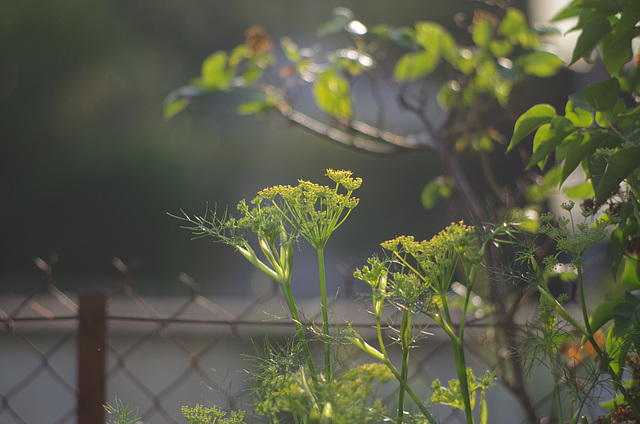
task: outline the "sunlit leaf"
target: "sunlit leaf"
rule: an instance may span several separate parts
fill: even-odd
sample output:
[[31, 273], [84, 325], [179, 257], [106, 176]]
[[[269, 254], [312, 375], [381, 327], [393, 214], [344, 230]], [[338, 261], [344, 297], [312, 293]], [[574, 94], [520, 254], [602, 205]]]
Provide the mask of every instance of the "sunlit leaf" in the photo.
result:
[[164, 104], [164, 110], [163, 115], [165, 119], [169, 119], [181, 112], [190, 102], [192, 97], [201, 95], [203, 91], [197, 87], [189, 86], [185, 86], [177, 89], [171, 92], [166, 98]]
[[544, 160], [553, 150], [560, 143], [570, 134], [576, 129], [568, 118], [557, 116], [551, 119], [551, 123], [542, 125], [537, 131], [534, 137], [533, 150], [533, 154], [527, 168], [531, 168], [537, 164], [542, 168], [542, 164]]
[[551, 105], [545, 104], [539, 104], [532, 107], [519, 117], [514, 126], [514, 132], [507, 150], [507, 153], [516, 146], [523, 138], [543, 124], [551, 121], [556, 115], [556, 111]]
[[295, 63], [302, 59], [298, 45], [294, 41], [288, 37], [283, 37], [280, 42], [281, 47], [287, 59]]
[[225, 89], [229, 87], [234, 76], [232, 71], [228, 67], [228, 54], [224, 51], [218, 51], [206, 58], [202, 65], [201, 74], [201, 78], [193, 82], [198, 86], [208, 90], [212, 90]]
[[640, 257], [636, 254], [629, 256], [624, 258], [624, 270], [621, 277], [621, 282], [626, 285], [635, 288], [640, 288]]
[[241, 104], [238, 108], [238, 113], [243, 115], [258, 114], [262, 114], [269, 110], [272, 105], [264, 99], [255, 99]]
[[593, 121], [593, 117], [590, 111], [580, 107], [576, 105], [573, 101], [569, 100], [565, 107], [565, 117], [570, 120], [577, 127], [589, 127]]
[[450, 197], [453, 192], [454, 182], [451, 178], [441, 176], [429, 182], [422, 190], [421, 199], [423, 207], [428, 210], [432, 209], [443, 199]]
[[453, 105], [460, 94], [458, 86], [459, 84], [455, 81], [449, 81], [441, 86], [438, 92], [437, 96], [437, 100], [439, 105], [443, 110], [447, 110]]
[[498, 58], [502, 57], [506, 57], [510, 55], [514, 49], [514, 45], [510, 41], [502, 39], [492, 39], [489, 45], [489, 49], [494, 56]]
[[519, 59], [525, 73], [531, 75], [542, 78], [553, 76], [564, 66], [564, 62], [559, 57], [552, 53], [546, 52], [531, 52], [525, 54]]
[[623, 353], [625, 358], [628, 351], [628, 347], [624, 341], [624, 338], [617, 335], [616, 327], [615, 322], [610, 328], [607, 335], [605, 347], [607, 352], [609, 353], [614, 360], [609, 363], [611, 368], [616, 374], [620, 373], [624, 365], [624, 360], [621, 360]]
[[564, 189], [563, 191], [569, 198], [574, 199], [578, 199], [582, 200], [591, 198], [594, 196], [593, 187], [589, 182], [585, 181], [577, 185]]
[[521, 45], [526, 48], [531, 48], [538, 44], [537, 38], [530, 29], [526, 18], [523, 12], [515, 8], [509, 8], [497, 29], [497, 34], [500, 36], [506, 37], [510, 42], [517, 45]]
[[442, 26], [432, 22], [420, 22], [415, 24], [415, 41], [426, 50], [432, 52], [435, 56], [445, 55], [443, 56], [451, 55], [455, 50], [457, 46], [453, 36]]
[[[614, 311], [624, 300], [620, 298], [616, 298], [601, 303], [595, 308], [593, 312], [589, 318], [589, 322], [590, 328], [592, 333], [594, 333], [602, 327], [602, 326], [614, 318]], [[583, 339], [583, 343], [587, 340]]]
[[416, 53], [407, 53], [400, 58], [396, 64], [394, 71], [394, 76], [397, 81], [414, 81], [429, 75], [437, 66], [439, 62], [439, 56], [427, 50]]
[[343, 118], [348, 118], [352, 116], [351, 101], [351, 94], [350, 85], [347, 79], [339, 73], [336, 69], [332, 68], [320, 74], [318, 74], [313, 87], [313, 93], [318, 107], [324, 112], [332, 116]]
[[169, 119], [176, 115], [186, 108], [190, 102], [190, 98], [186, 97], [179, 97], [174, 99], [170, 102], [165, 104], [163, 117], [166, 119]]
[[472, 35], [473, 42], [479, 47], [485, 48], [489, 46], [489, 43], [492, 37], [492, 32], [491, 23], [487, 19], [483, 19], [476, 23]]

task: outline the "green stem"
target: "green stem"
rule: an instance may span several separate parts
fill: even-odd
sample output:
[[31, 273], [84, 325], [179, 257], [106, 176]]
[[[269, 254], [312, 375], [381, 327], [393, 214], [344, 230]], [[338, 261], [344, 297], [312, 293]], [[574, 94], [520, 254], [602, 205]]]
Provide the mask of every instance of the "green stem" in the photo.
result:
[[369, 345], [355, 332], [353, 334], [349, 339], [354, 345], [385, 364], [399, 382], [403, 390], [408, 394], [421, 411], [430, 424], [436, 424], [436, 421], [424, 404], [415, 394], [409, 386], [406, 380], [396, 369], [390, 361], [383, 343], [380, 314], [376, 314], [376, 329], [378, 334], [378, 338], [380, 346], [380, 351], [377, 350]]
[[424, 404], [417, 396], [412, 390], [405, 379], [403, 379], [401, 375], [386, 357], [384, 362], [388, 368], [394, 375], [406, 392], [412, 399], [421, 411], [430, 424], [436, 424], [436, 421]]
[[[456, 370], [460, 384], [461, 394], [462, 394], [467, 424], [473, 424], [473, 420], [469, 389], [469, 384], [467, 376], [467, 370], [464, 352], [464, 347], [462, 341], [462, 334], [460, 334], [456, 337], [450, 337], [453, 350], [453, 353]], [[441, 295], [444, 318], [450, 327], [453, 327], [446, 296], [446, 293]]]
[[305, 355], [308, 368], [314, 381], [318, 378], [312, 358], [304, 332], [302, 324], [300, 321], [295, 303], [289, 282], [281, 284], [281, 286], [291, 315], [297, 330], [298, 336], [302, 342], [303, 351]]
[[[411, 318], [411, 309], [404, 309], [402, 317], [400, 333], [402, 352], [401, 376], [406, 382], [408, 377], [408, 365], [410, 344], [411, 328], [410, 324]], [[404, 400], [405, 390], [402, 384], [399, 389], [398, 398], [398, 409], [397, 424], [402, 424], [404, 415]]]
[[323, 248], [317, 248], [320, 281], [321, 297], [322, 321], [322, 330], [325, 338], [324, 343], [325, 374], [327, 381], [331, 381], [331, 368], [330, 347], [328, 342], [329, 334], [328, 312], [326, 290], [325, 270]]
[[562, 408], [562, 404], [560, 390], [560, 386], [558, 380], [558, 374], [556, 370], [555, 358], [552, 339], [551, 341], [548, 334], [545, 337], [546, 341], [545, 346], [546, 353], [549, 359], [549, 363], [552, 375], [554, 388], [555, 397], [558, 410], [559, 423], [564, 423]]

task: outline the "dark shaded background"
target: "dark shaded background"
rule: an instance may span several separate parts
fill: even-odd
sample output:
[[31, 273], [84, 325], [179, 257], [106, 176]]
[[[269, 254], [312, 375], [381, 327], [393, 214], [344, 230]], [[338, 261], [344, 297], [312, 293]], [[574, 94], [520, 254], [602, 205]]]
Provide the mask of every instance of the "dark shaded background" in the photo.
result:
[[[253, 278], [256, 291], [268, 286], [230, 247], [214, 245], [209, 240], [189, 241], [190, 236], [166, 212], [203, 212], [207, 202], [234, 206], [240, 198], [252, 198], [258, 190], [273, 184], [295, 184], [297, 177], [325, 184], [324, 168], [349, 169], [366, 181], [357, 193], [362, 203], [327, 246], [329, 275], [337, 286], [343, 278], [338, 268], [358, 265], [379, 247], [377, 243], [406, 232], [427, 238], [452, 220], [443, 208], [427, 212], [420, 205], [420, 192], [430, 178], [442, 172], [437, 163], [424, 153], [387, 157], [368, 155], [339, 147], [275, 118], [240, 117], [234, 111], [245, 95], [217, 94], [200, 101], [170, 121], [162, 120], [163, 97], [198, 74], [202, 60], [215, 50], [228, 49], [243, 42], [245, 29], [260, 22], [276, 40], [287, 34], [304, 47], [320, 41], [331, 45], [336, 39], [318, 40], [314, 30], [330, 18], [334, 6], [351, 7], [358, 19], [370, 26], [381, 23], [407, 26], [418, 20], [434, 20], [454, 31], [453, 14], [462, 11], [469, 12], [480, 3], [465, 0], [335, 1], [277, 0], [261, 1], [171, 0], [63, 0], [36, 2], [17, 0], [0, 0], [0, 239], [0, 291], [32, 290], [41, 280], [33, 258], [59, 257], [53, 271], [58, 287], [67, 288], [108, 285], [119, 279], [111, 260], [116, 256], [130, 266], [137, 289], [167, 292], [180, 289], [176, 276], [184, 271], [202, 283], [204, 292], [223, 294], [246, 292]], [[306, 267], [315, 265], [315, 257], [302, 254], [297, 283], [313, 292], [314, 270], [307, 281]], [[404, 134], [417, 130], [409, 125], [397, 129]]]

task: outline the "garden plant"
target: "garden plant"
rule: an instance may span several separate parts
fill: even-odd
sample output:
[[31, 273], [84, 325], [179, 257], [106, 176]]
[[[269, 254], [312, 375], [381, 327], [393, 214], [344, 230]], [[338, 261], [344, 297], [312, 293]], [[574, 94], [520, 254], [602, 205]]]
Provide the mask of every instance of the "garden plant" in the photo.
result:
[[[469, 31], [459, 41], [440, 24], [422, 21], [411, 27], [367, 26], [342, 7], [335, 10], [333, 18], [319, 29], [319, 36], [343, 34], [347, 44], [334, 51], [302, 48], [286, 37], [280, 43], [286, 62], [276, 60], [273, 43], [265, 29], [254, 27], [247, 32], [247, 41], [230, 52], [219, 51], [204, 60], [201, 76], [168, 96], [165, 112], [167, 118], [179, 113], [195, 98], [216, 91], [253, 90], [257, 98], [240, 106], [240, 113], [279, 116], [337, 143], [380, 154], [428, 150], [438, 157], [444, 174], [425, 185], [422, 198], [425, 208], [453, 199], [455, 221], [429, 240], [418, 240], [409, 234], [381, 242], [381, 246], [353, 276], [367, 283], [376, 342], [369, 341], [355, 328], [333, 316], [325, 279], [324, 250], [333, 232], [347, 223], [353, 207], [373, 207], [353, 196], [363, 181], [344, 170], [326, 170], [329, 186], [301, 180], [297, 184], [265, 188], [252, 200], [238, 203], [238, 215], [214, 209], [199, 217], [185, 212], [177, 215], [196, 236], [211, 236], [244, 256], [251, 264], [280, 285], [296, 332], [283, 346], [268, 345], [253, 370], [253, 410], [249, 422], [294, 423], [439, 422], [431, 406], [439, 404], [461, 410], [467, 423], [500, 423], [500, 411], [490, 409], [485, 395], [498, 380], [517, 397], [528, 422], [613, 423], [638, 422], [640, 415], [640, 203], [639, 64], [631, 43], [639, 34], [640, 0], [573, 0], [554, 20], [577, 18], [573, 31], [580, 33], [569, 64], [544, 49], [540, 38], [554, 31], [530, 28], [521, 10], [481, 5], [472, 17], [458, 17], [458, 24]], [[570, 95], [560, 113], [551, 104], [537, 104], [518, 112], [511, 122], [519, 87], [552, 76], [579, 60], [600, 64], [609, 75]], [[437, 326], [449, 338], [456, 375], [446, 384], [433, 380], [427, 397], [411, 382], [410, 354], [425, 335], [421, 324]], [[359, 80], [369, 81], [374, 92], [381, 86], [395, 88], [399, 107], [414, 114], [425, 131], [412, 135], [392, 133], [384, 128], [386, 102], [379, 99], [378, 123], [357, 120], [358, 100], [351, 87]], [[317, 326], [302, 314], [292, 292], [292, 266], [297, 243], [308, 243], [317, 251], [321, 323]], [[467, 362], [469, 321], [477, 320], [479, 307], [489, 328], [482, 348], [496, 359], [488, 369], [472, 369]], [[599, 284], [608, 297], [589, 299], [585, 287], [586, 270], [603, 265], [588, 259], [589, 248], [609, 239], [611, 268]], [[554, 406], [541, 411], [532, 400], [526, 377], [533, 370], [547, 369], [553, 382]], [[236, 411], [228, 420], [220, 410], [197, 407], [182, 411], [189, 423], [242, 422], [246, 417]], [[321, 121], [296, 108], [296, 94], [309, 87], [319, 109], [327, 118]], [[505, 153], [523, 166], [504, 183], [493, 166]], [[344, 367], [338, 351], [351, 348], [365, 352], [371, 363]], [[484, 180], [479, 191], [461, 161], [474, 157]], [[536, 305], [537, 311], [523, 326], [514, 318], [524, 305]], [[559, 209], [550, 213], [550, 195], [561, 189], [567, 198]], [[385, 405], [379, 393], [393, 385], [395, 404]], [[557, 281], [569, 282], [576, 293], [558, 293]], [[437, 120], [427, 113], [434, 97], [441, 111]], [[392, 344], [402, 352], [398, 359], [388, 354]], [[580, 180], [568, 187], [571, 175]]]

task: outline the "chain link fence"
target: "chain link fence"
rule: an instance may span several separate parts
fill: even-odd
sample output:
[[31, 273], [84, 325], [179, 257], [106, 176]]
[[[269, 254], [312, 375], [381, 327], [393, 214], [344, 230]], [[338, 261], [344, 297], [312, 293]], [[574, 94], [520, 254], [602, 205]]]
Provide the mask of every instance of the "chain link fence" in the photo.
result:
[[[0, 353], [0, 423], [5, 424], [93, 424], [107, 420], [102, 405], [106, 402], [114, 404], [116, 397], [138, 409], [144, 424], [176, 424], [185, 422], [180, 413], [180, 406], [212, 403], [224, 408], [251, 410], [251, 400], [246, 393], [250, 382], [251, 358], [261, 354], [265, 338], [276, 344], [294, 333], [294, 326], [285, 317], [284, 299], [277, 289], [255, 298], [232, 298], [210, 299], [200, 295], [197, 283], [184, 274], [179, 277], [186, 289], [183, 297], [141, 296], [133, 289], [123, 264], [119, 264], [124, 278], [113, 292], [96, 290], [67, 294], [60, 292], [51, 280], [48, 267], [43, 261], [40, 266], [48, 276], [41, 290], [27, 296], [0, 296]], [[430, 385], [435, 377], [444, 382], [455, 377], [451, 348], [446, 337], [430, 326], [411, 354], [411, 384], [423, 399], [427, 399]], [[375, 336], [371, 328], [374, 320], [367, 311], [367, 302], [351, 299], [337, 299], [334, 305], [335, 321], [340, 325], [348, 320], [366, 337]], [[468, 364], [480, 374], [486, 369], [495, 369], [497, 355], [480, 344], [488, 329], [480, 319], [468, 328]], [[526, 421], [515, 393], [500, 383], [488, 392], [488, 400], [501, 416], [499, 422], [519, 423]], [[447, 407], [435, 407], [437, 417], [444, 423], [464, 423], [464, 415]], [[535, 403], [544, 409], [550, 401], [550, 384], [534, 375], [532, 383], [543, 387]], [[320, 303], [313, 299], [301, 301], [303, 312], [313, 317]], [[374, 362], [357, 350], [350, 350], [346, 358], [353, 363]], [[384, 393], [390, 403], [395, 392]]]

